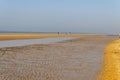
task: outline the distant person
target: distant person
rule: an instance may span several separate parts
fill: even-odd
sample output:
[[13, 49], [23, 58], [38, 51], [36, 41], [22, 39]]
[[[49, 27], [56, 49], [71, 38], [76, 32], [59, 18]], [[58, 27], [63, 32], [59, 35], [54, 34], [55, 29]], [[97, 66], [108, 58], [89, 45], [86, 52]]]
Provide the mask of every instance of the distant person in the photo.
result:
[[71, 35], [71, 32], [68, 33]]
[[58, 31], [58, 36], [60, 34]]
[[118, 35], [120, 39], [120, 34], [118, 34]]

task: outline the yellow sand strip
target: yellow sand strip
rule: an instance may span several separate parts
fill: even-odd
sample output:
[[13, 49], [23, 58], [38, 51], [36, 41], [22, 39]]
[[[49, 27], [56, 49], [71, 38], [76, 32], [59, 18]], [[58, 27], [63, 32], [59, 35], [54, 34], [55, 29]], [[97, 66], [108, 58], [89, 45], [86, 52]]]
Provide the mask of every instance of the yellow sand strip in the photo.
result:
[[24, 39], [30, 39], [41, 38], [45, 38], [58, 37], [77, 37], [84, 36], [87, 35], [85, 36], [89, 35], [88, 36], [93, 34], [58, 34], [60, 35], [56, 34], [25, 34], [19, 33], [21, 34], [16, 33], [18, 34], [0, 34], [0, 40], [11, 40]]
[[105, 51], [105, 53], [104, 64], [103, 69], [99, 77], [98, 76], [98, 80], [120, 80], [120, 39], [115, 41], [114, 41], [108, 45]]

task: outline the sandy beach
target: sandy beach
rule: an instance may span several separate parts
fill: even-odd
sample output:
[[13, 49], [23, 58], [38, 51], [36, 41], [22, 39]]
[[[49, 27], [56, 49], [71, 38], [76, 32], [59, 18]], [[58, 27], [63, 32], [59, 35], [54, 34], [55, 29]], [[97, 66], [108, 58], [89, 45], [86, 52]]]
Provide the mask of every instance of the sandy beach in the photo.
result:
[[[64, 33], [56, 34], [58, 33], [54, 34], [45, 34], [33, 33], [35, 34], [31, 33], [27, 34], [29, 33], [8, 33], [10, 34], [6, 33], [0, 33], [0, 41], [9, 40], [17, 40], [30, 39], [34, 39], [45, 38], [49, 38], [62, 37], [73, 37], [86, 36], [92, 35], [94, 34], [64, 34], [66, 33], [62, 34]], [[96, 34], [94, 35], [99, 35], [100, 34]]]
[[62, 34], [61, 35], [55, 34], [36, 34], [28, 33], [30, 34], [24, 33], [8, 33], [10, 34], [6, 33], [7, 34], [3, 33], [4, 34], [0, 33], [0, 40], [14, 40], [27, 39], [32, 39], [45, 38], [58, 37], [66, 36]]
[[0, 80], [96, 80], [97, 77], [102, 67], [103, 57], [104, 53], [104, 49], [108, 43], [118, 38], [114, 36], [98, 36], [88, 35], [90, 36], [85, 36], [77, 37], [76, 39], [58, 42], [56, 43], [45, 44], [41, 44], [25, 46], [18, 47], [2, 48], [0, 50]]

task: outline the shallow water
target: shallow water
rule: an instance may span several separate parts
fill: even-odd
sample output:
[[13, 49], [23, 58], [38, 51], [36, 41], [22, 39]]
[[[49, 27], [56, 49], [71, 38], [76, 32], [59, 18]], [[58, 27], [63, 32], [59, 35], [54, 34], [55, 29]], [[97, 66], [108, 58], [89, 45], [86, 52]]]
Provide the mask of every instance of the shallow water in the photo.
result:
[[46, 44], [56, 42], [67, 40], [74, 39], [72, 38], [64, 37], [60, 37], [58, 38], [49, 38], [37, 39], [33, 39], [19, 40], [12, 40], [4, 41], [0, 41], [0, 48], [9, 47], [23, 46], [27, 45], [38, 44]]

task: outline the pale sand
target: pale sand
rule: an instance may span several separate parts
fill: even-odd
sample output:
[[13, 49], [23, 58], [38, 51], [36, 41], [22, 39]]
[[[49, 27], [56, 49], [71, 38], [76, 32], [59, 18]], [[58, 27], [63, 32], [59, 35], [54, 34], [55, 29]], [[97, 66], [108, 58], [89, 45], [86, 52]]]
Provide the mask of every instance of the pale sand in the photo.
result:
[[78, 38], [74, 40], [64, 41], [56, 43], [48, 44], [43, 44], [26, 46], [20, 47], [4, 48], [0, 49], [0, 80], [96, 80], [97, 77], [101, 68], [103, 59], [104, 49], [107, 44], [111, 41], [115, 39], [116, 39], [116, 37], [110, 36], [83, 36], [85, 37]]

